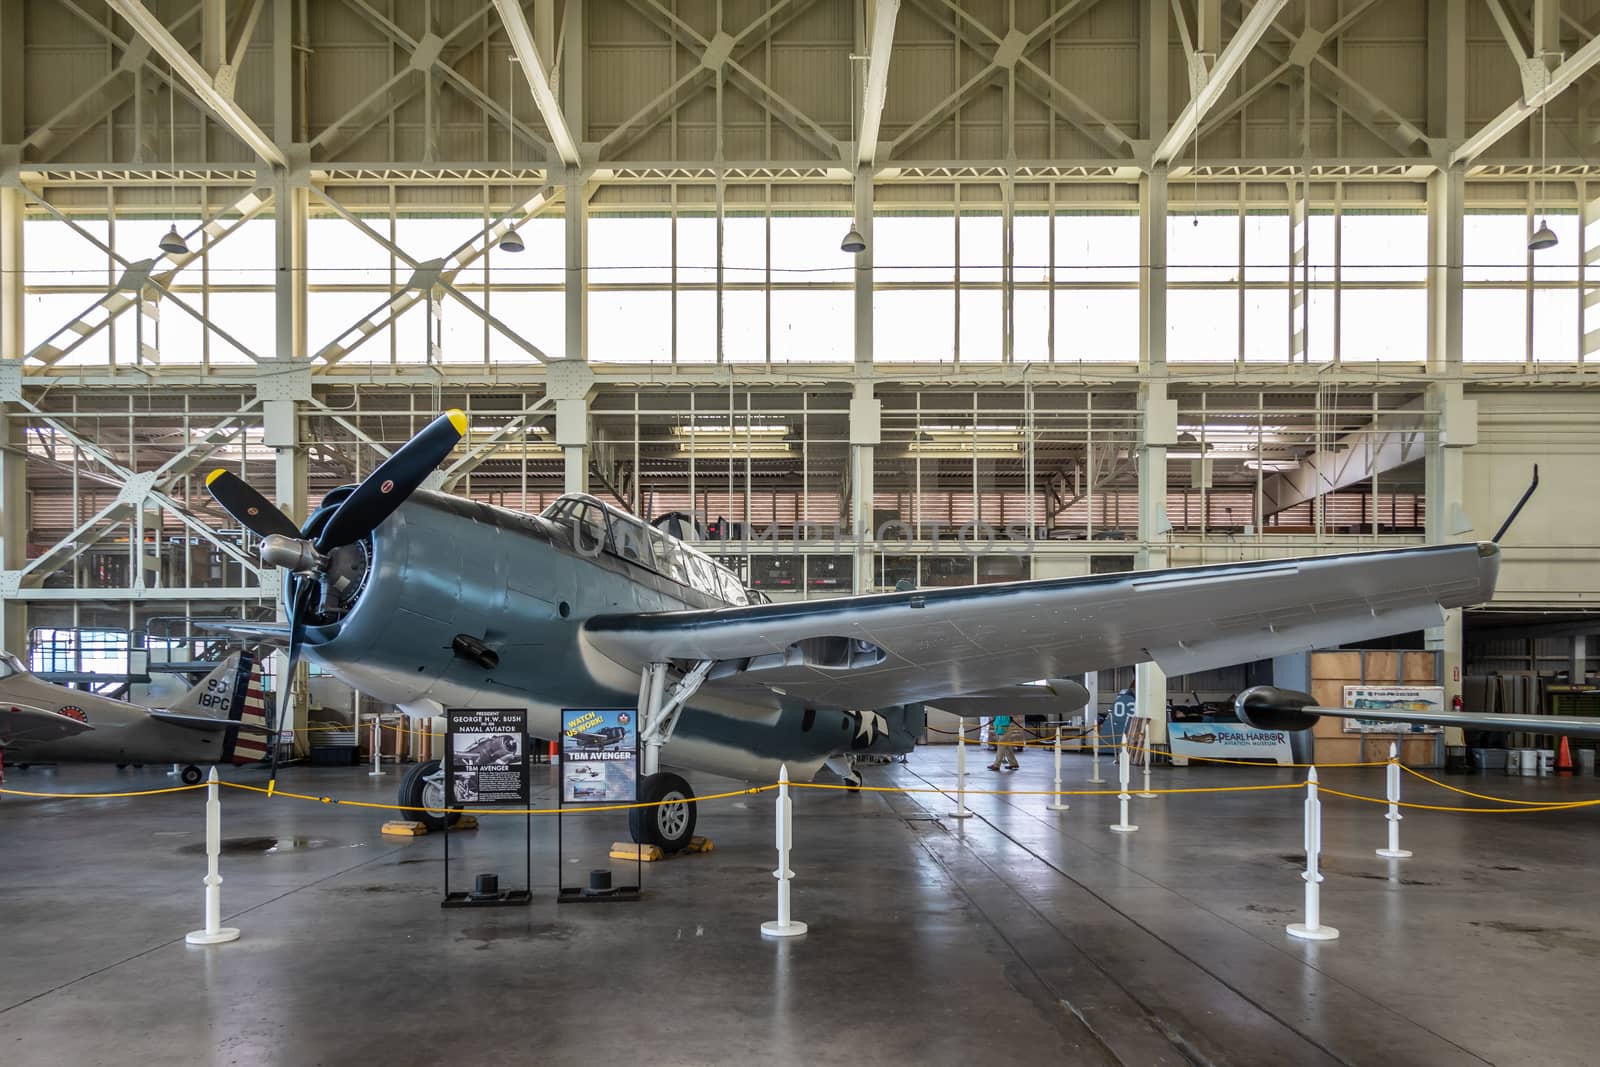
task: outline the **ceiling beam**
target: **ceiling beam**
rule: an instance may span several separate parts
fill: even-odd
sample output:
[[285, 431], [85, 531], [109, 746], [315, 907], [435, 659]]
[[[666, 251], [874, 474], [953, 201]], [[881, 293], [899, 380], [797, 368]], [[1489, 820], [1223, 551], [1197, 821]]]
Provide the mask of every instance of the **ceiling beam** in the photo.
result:
[[288, 159], [275, 143], [231, 97], [220, 89], [204, 68], [139, 0], [107, 0], [108, 6], [116, 12], [169, 63], [175, 73], [190, 87], [209, 110], [264, 161], [277, 167], [288, 167]]
[[874, 163], [878, 147], [878, 137], [887, 87], [887, 82], [895, 28], [900, 0], [875, 0], [871, 33], [868, 40], [869, 64], [863, 97], [857, 162], [859, 166], [870, 166]]
[[1175, 158], [1198, 128], [1200, 122], [1226, 89], [1229, 83], [1271, 25], [1273, 20], [1286, 5], [1287, 0], [1258, 0], [1202, 81], [1198, 75], [1192, 79], [1196, 83], [1190, 101], [1171, 125], [1152, 156], [1152, 165], [1168, 163]]
[[575, 167], [581, 164], [579, 148], [567, 124], [564, 114], [551, 86], [549, 75], [539, 51], [533, 32], [519, 0], [494, 0], [513, 49], [558, 155], [566, 166]]
[[[1524, 95], [1460, 144], [1450, 155], [1450, 164], [1470, 163], [1537, 111], [1558, 96], [1600, 61], [1600, 37], [1595, 37], [1544, 77], [1537, 72], [1544, 69], [1541, 56], [1530, 56], [1524, 68]], [[1539, 84], [1536, 89], [1529, 85], [1529, 72]]]

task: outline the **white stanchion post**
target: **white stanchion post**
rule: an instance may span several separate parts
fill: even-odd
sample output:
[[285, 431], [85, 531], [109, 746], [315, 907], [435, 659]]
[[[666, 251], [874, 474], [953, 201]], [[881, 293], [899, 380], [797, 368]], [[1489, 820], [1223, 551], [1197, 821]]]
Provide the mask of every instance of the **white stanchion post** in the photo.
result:
[[1100, 750], [1098, 721], [1088, 721], [1085, 726], [1091, 731], [1092, 747], [1092, 776], [1087, 780], [1093, 784], [1100, 784], [1104, 782], [1100, 772]]
[[773, 873], [778, 883], [777, 920], [762, 922], [761, 931], [764, 936], [789, 937], [801, 935], [807, 932], [807, 924], [791, 918], [790, 883], [794, 873], [789, 867], [789, 857], [792, 834], [792, 808], [789, 792], [789, 782], [786, 763], [780, 767], [776, 819], [776, 845], [778, 853], [778, 867]]
[[1053, 795], [1046, 809], [1054, 811], [1069, 811], [1069, 805], [1064, 801], [1061, 769], [1062, 735], [1062, 727], [1058, 725], [1055, 732], [1054, 759], [1054, 776]]
[[958, 730], [957, 771], [957, 806], [955, 811], [950, 813], [950, 817], [960, 819], [969, 818], [972, 813], [967, 810], [964, 802], [966, 767], [966, 754], [965, 750], [966, 728], [965, 720], [961, 719]]
[[1320, 924], [1320, 885], [1323, 880], [1319, 868], [1321, 840], [1321, 821], [1317, 771], [1313, 766], [1308, 775], [1306, 798], [1304, 804], [1304, 844], [1308, 864], [1302, 876], [1305, 882], [1305, 923], [1291, 924], [1285, 929], [1289, 936], [1305, 940], [1331, 940], [1339, 937], [1338, 929]]
[[1397, 748], [1395, 744], [1391, 743], [1386, 771], [1386, 794], [1388, 802], [1388, 809], [1385, 817], [1388, 822], [1388, 847], [1376, 849], [1376, 854], [1381, 857], [1397, 859], [1411, 857], [1413, 852], [1399, 847], [1399, 824], [1402, 818], [1399, 808], [1401, 782]]
[[381, 720], [375, 715], [372, 721], [372, 769], [369, 773], [369, 777], [382, 776], [386, 774], [381, 765]]
[[1137, 831], [1140, 827], [1130, 823], [1130, 795], [1129, 790], [1130, 767], [1128, 750], [1125, 741], [1119, 750], [1118, 761], [1120, 790], [1119, 795], [1119, 821], [1109, 827], [1112, 831], [1120, 833], [1129, 833]]
[[1150, 773], [1154, 752], [1148, 746], [1148, 738], [1146, 744], [1146, 750], [1142, 755], [1142, 790], [1135, 795], [1143, 799], [1156, 799], [1159, 795], [1151, 791], [1150, 782]]
[[205, 925], [203, 929], [190, 932], [185, 937], [186, 943], [200, 945], [219, 944], [236, 940], [241, 936], [237, 928], [220, 927], [220, 887], [223, 881], [219, 873], [219, 860], [221, 840], [220, 823], [220, 787], [216, 769], [213, 765], [208, 779], [207, 796], [205, 811], [207, 870], [204, 899]]

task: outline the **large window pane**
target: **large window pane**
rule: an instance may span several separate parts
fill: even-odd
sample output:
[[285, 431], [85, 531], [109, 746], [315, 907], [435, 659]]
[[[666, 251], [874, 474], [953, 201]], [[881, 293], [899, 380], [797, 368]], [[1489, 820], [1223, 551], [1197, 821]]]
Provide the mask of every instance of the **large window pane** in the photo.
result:
[[1245, 361], [1287, 361], [1289, 349], [1289, 323], [1290, 293], [1285, 289], [1247, 289], [1245, 293], [1245, 334], [1244, 355]]
[[671, 293], [667, 291], [623, 291], [604, 290], [589, 292], [588, 349], [590, 359], [596, 361], [640, 362], [668, 362], [671, 357]]
[[876, 292], [874, 298], [874, 358], [885, 361], [948, 361], [954, 358], [955, 294], [949, 290], [896, 290]]
[[847, 283], [853, 278], [854, 257], [840, 250], [840, 241], [851, 223], [846, 215], [786, 215], [774, 214], [770, 221], [771, 258], [772, 280], [774, 285], [791, 284]]
[[1536, 361], [1573, 362], [1578, 359], [1579, 337], [1578, 321], [1579, 309], [1579, 291], [1575, 288], [1561, 289], [1538, 289], [1534, 290], [1533, 319], [1533, 357]]
[[1139, 354], [1139, 293], [1132, 289], [1083, 290], [1061, 289], [1055, 294], [1055, 341], [1057, 362], [1077, 361], [1092, 362], [1119, 361], [1137, 361]]
[[1419, 289], [1393, 290], [1347, 289], [1341, 296], [1341, 359], [1348, 361], [1423, 361], [1427, 358], [1427, 293]]
[[672, 219], [665, 215], [595, 215], [588, 220], [588, 277], [591, 285], [617, 285], [667, 283], [671, 282], [672, 246]]
[[1068, 287], [1085, 282], [1103, 281], [1138, 282], [1140, 218], [1132, 213], [1058, 214], [1055, 219], [1056, 284]]
[[1464, 280], [1469, 281], [1520, 281], [1526, 278], [1528, 232], [1526, 218], [1523, 212], [1489, 212], [1474, 211], [1466, 213], [1463, 223]]
[[877, 282], [949, 283], [955, 281], [955, 219], [949, 215], [875, 215], [874, 220], [874, 275]]
[[1523, 362], [1526, 357], [1526, 293], [1520, 289], [1469, 289], [1464, 296], [1463, 329], [1463, 359], [1469, 361]]
[[1049, 354], [1049, 293], [1042, 290], [1017, 290], [1013, 304], [1013, 359], [1017, 361], [1045, 361]]
[[772, 358], [774, 362], [812, 362], [847, 361], [852, 358], [853, 320], [853, 293], [842, 290], [810, 290], [775, 288], [771, 295], [772, 333]]
[[960, 295], [960, 357], [963, 361], [976, 362], [1000, 361], [1003, 353], [1002, 293], [995, 291], [963, 291]]
[[677, 358], [679, 363], [711, 363], [717, 360], [716, 313], [716, 294], [710, 291], [691, 291], [677, 293]]
[[1238, 355], [1239, 297], [1237, 289], [1213, 290], [1170, 289], [1167, 294], [1167, 359], [1174, 361], [1235, 361]]

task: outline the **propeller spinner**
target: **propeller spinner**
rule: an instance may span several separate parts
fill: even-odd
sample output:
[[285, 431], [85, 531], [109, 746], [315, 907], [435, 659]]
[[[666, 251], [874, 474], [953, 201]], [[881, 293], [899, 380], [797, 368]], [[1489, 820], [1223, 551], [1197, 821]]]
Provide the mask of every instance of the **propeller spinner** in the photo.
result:
[[[465, 436], [469, 420], [461, 410], [455, 408], [441, 415], [390, 456], [341, 501], [314, 541], [304, 536], [294, 522], [260, 492], [226, 470], [215, 470], [205, 478], [207, 489], [222, 508], [239, 523], [262, 538], [261, 559], [265, 564], [285, 567], [298, 576], [289, 598], [290, 643], [287, 676], [291, 678], [298, 660], [308, 616], [322, 588], [326, 604], [330, 591], [323, 588], [335, 552], [365, 539], [409, 497]], [[278, 746], [273, 746], [273, 777], [275, 781]]]

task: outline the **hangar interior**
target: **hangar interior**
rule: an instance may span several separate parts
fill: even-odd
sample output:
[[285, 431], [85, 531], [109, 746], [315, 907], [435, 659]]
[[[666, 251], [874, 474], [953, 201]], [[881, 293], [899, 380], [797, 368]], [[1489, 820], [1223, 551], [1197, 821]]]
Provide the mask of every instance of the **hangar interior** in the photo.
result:
[[[299, 526], [449, 408], [470, 423], [426, 487], [536, 514], [583, 492], [648, 520], [676, 516], [745, 588], [777, 603], [1490, 540], [1534, 476], [1541, 483], [1503, 540], [1493, 601], [1347, 648], [1433, 652], [1430, 679], [1469, 710], [1600, 713], [1600, 0], [0, 0], [0, 644], [41, 675], [159, 704], [192, 681], [163, 666], [215, 660], [229, 621], [271, 626], [287, 619], [283, 573], [206, 489], [220, 468], [260, 490]], [[1352, 906], [1366, 954], [1281, 943], [1282, 910], [1243, 913], [1256, 875], [1226, 875], [1228, 835], [1186, 826], [1176, 797], [1143, 841], [1058, 836], [1011, 798], [974, 801], [995, 838], [967, 849], [913, 796], [799, 796], [841, 888], [812, 899], [852, 940], [803, 941], [746, 974], [730, 960], [737, 934], [705, 964], [742, 982], [795, 983], [831, 958], [889, 982], [905, 953], [925, 955], [918, 980], [972, 966], [999, 978], [1014, 955], [1026, 975], [1005, 992], [962, 984], [928, 1000], [914, 1026], [968, 1006], [1019, 1035], [1024, 1062], [1513, 1062], [1554, 1013], [1506, 1031], [1392, 1002], [1371, 1034], [1359, 1023], [1400, 987], [1369, 983], [1372, 968], [1415, 984], [1494, 921], [1482, 969], [1464, 968], [1450, 992], [1485, 997], [1501, 959], [1536, 951], [1550, 964], [1533, 989], [1584, 969], [1600, 931], [1567, 894], [1592, 874], [1580, 808], [1522, 836], [1410, 813], [1431, 864], [1498, 863], [1430, 927], [1431, 906], [1387, 868]], [[351, 713], [382, 719], [381, 759], [429, 755], [427, 736], [382, 702], [278, 652], [263, 659], [266, 695], [309, 777], [315, 727], [355, 725]], [[1166, 676], [1155, 663], [1104, 663], [1090, 699], [1102, 708], [1130, 686], [1150, 744], [1165, 750], [1170, 702], [1226, 701], [1248, 683], [1313, 688], [1310, 653]], [[723, 890], [673, 865], [660, 877], [669, 918], [580, 930], [566, 915], [494, 945], [506, 973], [538, 974], [545, 949], [592, 933], [646, 976], [676, 965], [650, 922], [693, 925]], [[799, 1034], [826, 1021], [776, 999], [772, 1035], [736, 1037], [725, 1011], [684, 1062], [817, 1058]], [[61, 1039], [51, 1014], [97, 963], [65, 956], [4, 990], [0, 1019]], [[1178, 913], [1219, 927], [1217, 965], [1164, 988], [1117, 954], [1150, 935], [1176, 956], [1211, 951], [1156, 929]], [[1171, 902], [1123, 907], [1126, 940], [1091, 944], [1055, 910], [1143, 889]], [[9, 853], [73, 832], [67, 803], [5, 800]], [[952, 939], [951, 956], [898, 930], [887, 942], [894, 897], [949, 896], [932, 918]], [[769, 810], [753, 800], [721, 842], [768, 863]], [[909, 763], [920, 783], [955, 781], [949, 738], [929, 733]], [[112, 815], [146, 836], [195, 797], [120, 802]], [[1080, 1026], [1073, 967], [1097, 967], [1117, 1004]], [[41, 768], [11, 773], [20, 789], [103, 788], [107, 779]], [[248, 816], [262, 835], [321, 839], [303, 809]], [[899, 1024], [847, 1028], [898, 1063], [914, 1053]], [[1566, 1017], [1551, 1062], [1582, 1062], [1594, 1023]], [[1514, 782], [1525, 802], [1595, 794], [1589, 780]], [[180, 988], [184, 945], [131, 937]], [[1200, 1006], [1251, 1004], [1261, 1026], [1214, 1026]], [[417, 928], [441, 943], [442, 966], [471, 966], [434, 914]], [[1017, 949], [1021, 908], [1061, 949]], [[144, 889], [190, 892], [189, 869], [134, 877]], [[42, 894], [54, 876], [32, 858], [16, 868], [20, 891]], [[1214, 809], [1247, 837], [1255, 815], [1246, 794]], [[1344, 999], [1309, 1022], [1298, 989]], [[1268, 819], [1297, 848], [1296, 805]], [[1246, 771], [1173, 769], [1190, 786]], [[935, 1062], [983, 1053], [954, 1034]], [[366, 778], [339, 779], [348, 795], [390, 795]], [[1272, 870], [1273, 894], [1297, 900], [1296, 877]], [[330, 838], [376, 834], [343, 814]], [[394, 936], [404, 893], [376, 909]]]

